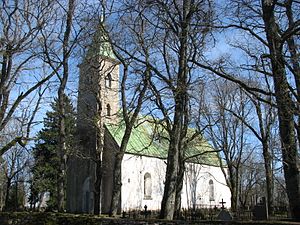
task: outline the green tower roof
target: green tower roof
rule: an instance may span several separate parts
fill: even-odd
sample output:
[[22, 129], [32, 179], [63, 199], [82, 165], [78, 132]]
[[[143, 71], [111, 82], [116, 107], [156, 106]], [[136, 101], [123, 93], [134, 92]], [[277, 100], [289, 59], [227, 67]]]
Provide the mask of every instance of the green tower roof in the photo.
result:
[[116, 57], [114, 53], [107, 33], [105, 29], [104, 25], [99, 25], [99, 27], [94, 36], [93, 41], [90, 46], [87, 53], [87, 57], [91, 57], [98, 56], [111, 59], [116, 60]]

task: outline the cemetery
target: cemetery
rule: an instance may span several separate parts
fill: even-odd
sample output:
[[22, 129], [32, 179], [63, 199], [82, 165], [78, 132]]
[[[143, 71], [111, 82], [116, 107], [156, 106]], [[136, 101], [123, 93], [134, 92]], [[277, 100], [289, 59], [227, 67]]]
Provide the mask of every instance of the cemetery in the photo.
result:
[[0, 6], [0, 225], [197, 225], [280, 224], [293, 225], [300, 224], [300, 0], [57, 0], [2, 0]]
[[193, 220], [168, 220], [150, 219], [135, 218], [137, 219], [129, 218], [117, 218], [101, 217], [89, 215], [74, 215], [70, 214], [48, 213], [28, 213], [24, 212], [16, 213], [6, 213], [2, 212], [4, 213], [0, 213], [0, 224], [3, 225], [84, 225], [149, 225], [255, 225], [253, 224], [268, 225], [274, 224], [281, 225], [297, 225], [300, 223], [288, 221], [271, 221], [273, 220], [265, 221], [252, 221], [248, 220], [238, 221], [204, 220], [195, 219]]
[[123, 211], [122, 214], [114, 218], [103, 215], [101, 216], [96, 216], [85, 214], [52, 213], [50, 212], [22, 212], [10, 213], [0, 212], [0, 224], [3, 225], [77, 225], [156, 225], [252, 225], [256, 224], [265, 225], [277, 224], [288, 225], [298, 225], [298, 222], [294, 222], [287, 218], [287, 215], [282, 215], [279, 217], [268, 217], [266, 206], [265, 202], [261, 202], [251, 210], [234, 214], [224, 207], [225, 202], [222, 200], [220, 209], [215, 207], [210, 209], [207, 208], [191, 210], [182, 210], [180, 219], [174, 220], [157, 219], [159, 216], [159, 211], [155, 211], [147, 210], [146, 204], [143, 211]]

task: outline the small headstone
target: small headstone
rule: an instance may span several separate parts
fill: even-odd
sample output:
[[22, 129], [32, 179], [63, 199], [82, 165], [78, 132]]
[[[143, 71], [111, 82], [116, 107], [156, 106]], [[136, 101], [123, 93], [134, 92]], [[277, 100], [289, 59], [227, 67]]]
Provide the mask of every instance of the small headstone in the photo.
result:
[[147, 209], [147, 205], [145, 205], [144, 208], [144, 215], [146, 219], [147, 217], [148, 212]]
[[264, 197], [263, 197], [260, 202], [260, 203], [255, 206], [254, 205], [253, 214], [253, 219], [256, 220], [267, 220], [268, 218], [268, 213], [266, 201]]
[[218, 220], [227, 221], [231, 221], [232, 219], [232, 217], [229, 212], [225, 209], [224, 204], [227, 203], [223, 201], [223, 198], [221, 202], [220, 202], [222, 205], [221, 210], [217, 217]]
[[227, 221], [231, 221], [232, 219], [232, 217], [229, 212], [223, 209], [222, 209], [218, 215], [217, 218], [218, 220]]

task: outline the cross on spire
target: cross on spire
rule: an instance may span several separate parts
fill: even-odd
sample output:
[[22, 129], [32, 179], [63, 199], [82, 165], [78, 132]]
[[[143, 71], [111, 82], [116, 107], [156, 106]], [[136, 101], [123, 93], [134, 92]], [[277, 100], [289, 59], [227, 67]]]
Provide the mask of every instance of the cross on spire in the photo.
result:
[[222, 205], [221, 209], [225, 209], [224, 204], [227, 203], [223, 201], [223, 197], [221, 202], [218, 202], [222, 204]]

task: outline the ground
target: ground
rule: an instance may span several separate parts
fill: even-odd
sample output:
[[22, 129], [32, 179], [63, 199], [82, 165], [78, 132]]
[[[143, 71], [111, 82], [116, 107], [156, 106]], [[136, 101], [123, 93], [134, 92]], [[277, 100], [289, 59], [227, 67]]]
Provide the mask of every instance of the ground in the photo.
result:
[[173, 221], [162, 220], [152, 219], [138, 219], [110, 218], [102, 216], [81, 215], [61, 213], [43, 213], [21, 212], [0, 213], [0, 224], [3, 225], [147, 225], [194, 225], [198, 224], [209, 225], [218, 225], [222, 224], [233, 225], [250, 225], [254, 224], [269, 225], [273, 224], [296, 225], [300, 224], [295, 222], [279, 221], [232, 221], [227, 223], [220, 221], [207, 221], [202, 220], [186, 221], [181, 220]]

